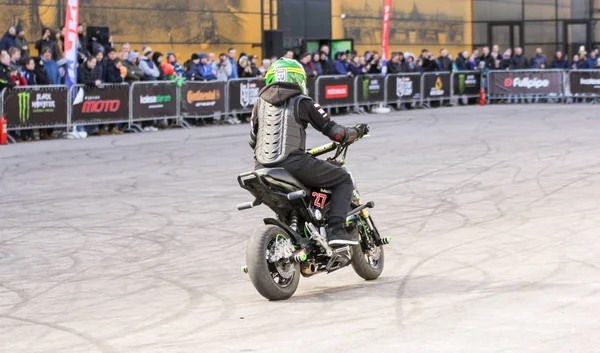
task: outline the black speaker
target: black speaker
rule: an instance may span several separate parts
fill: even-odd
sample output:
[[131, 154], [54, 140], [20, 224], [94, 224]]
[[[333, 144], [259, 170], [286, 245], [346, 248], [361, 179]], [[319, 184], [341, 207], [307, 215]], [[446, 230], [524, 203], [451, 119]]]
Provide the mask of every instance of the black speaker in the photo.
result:
[[270, 58], [273, 56], [281, 57], [283, 54], [283, 32], [278, 30], [265, 30], [263, 36], [263, 58]]

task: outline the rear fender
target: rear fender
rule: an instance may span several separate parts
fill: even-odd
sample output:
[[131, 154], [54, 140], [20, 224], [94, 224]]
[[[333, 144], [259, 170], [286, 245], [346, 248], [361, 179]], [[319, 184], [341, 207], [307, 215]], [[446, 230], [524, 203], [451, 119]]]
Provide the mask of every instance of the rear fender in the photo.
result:
[[279, 220], [271, 218], [265, 218], [263, 221], [265, 225], [273, 225], [278, 226], [284, 230], [293, 240], [294, 244], [299, 245], [304, 248], [308, 243], [308, 239], [303, 238], [303, 237], [286, 224]]

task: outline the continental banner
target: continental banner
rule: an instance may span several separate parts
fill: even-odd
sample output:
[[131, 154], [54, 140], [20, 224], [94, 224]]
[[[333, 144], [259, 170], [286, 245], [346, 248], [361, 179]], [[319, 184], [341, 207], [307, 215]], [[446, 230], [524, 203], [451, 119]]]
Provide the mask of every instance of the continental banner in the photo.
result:
[[489, 95], [508, 95], [512, 94], [531, 95], [550, 95], [548, 94], [561, 95], [563, 92], [563, 71], [494, 71], [490, 73]]
[[7, 90], [4, 97], [4, 111], [6, 114], [8, 128], [28, 127], [54, 125], [66, 125], [67, 121], [67, 92], [66, 88], [45, 88], [42, 86], [31, 86], [31, 87], [11, 89]]
[[450, 97], [451, 92], [450, 87], [450, 73], [428, 73], [423, 75], [423, 98], [428, 99], [433, 99], [446, 98]]
[[409, 102], [419, 100], [421, 99], [421, 75], [415, 74], [410, 75], [408, 74], [401, 74], [398, 75], [394, 74], [388, 76], [386, 88], [388, 92], [387, 99], [389, 100], [386, 102], [392, 104], [396, 102]]
[[129, 85], [121, 85], [123, 86], [89, 87], [83, 87], [77, 88], [77, 94], [73, 102], [72, 123], [81, 123], [99, 121], [127, 121], [129, 118]]
[[222, 81], [218, 81], [214, 82], [205, 82], [203, 83], [189, 82], [183, 85], [182, 90], [182, 107], [181, 112], [182, 116], [194, 116], [200, 114], [208, 114], [218, 112], [225, 112], [226, 108], [226, 96], [225, 92], [226, 88], [226, 82]]
[[456, 96], [477, 96], [480, 94], [481, 80], [481, 73], [477, 72], [457, 72], [452, 76], [453, 94]]
[[354, 78], [346, 76], [322, 76], [318, 81], [318, 102], [321, 106], [348, 105], [346, 106], [354, 105]]
[[584, 95], [592, 95], [596, 96], [600, 95], [600, 71], [570, 71], [569, 76], [570, 88], [571, 94]]
[[173, 117], [177, 116], [177, 86], [175, 82], [164, 82], [166, 83], [144, 84], [140, 84], [133, 87], [132, 103], [133, 107], [133, 120], [137, 119], [167, 117]]
[[251, 111], [253, 107], [258, 99], [260, 90], [265, 86], [265, 80], [253, 79], [245, 79], [241, 80], [231, 80], [228, 82], [229, 86], [229, 112]]
[[357, 97], [358, 103], [379, 103], [384, 101], [384, 76], [357, 76], [356, 81]]

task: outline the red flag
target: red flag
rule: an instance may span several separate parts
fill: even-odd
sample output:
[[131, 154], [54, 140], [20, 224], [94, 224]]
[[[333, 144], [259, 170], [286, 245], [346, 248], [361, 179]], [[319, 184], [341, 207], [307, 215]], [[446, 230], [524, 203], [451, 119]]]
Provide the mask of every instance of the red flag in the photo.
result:
[[68, 88], [77, 83], [77, 60], [78, 33], [79, 11], [79, 0], [68, 0], [66, 15], [65, 30], [65, 43], [64, 50], [67, 62], [67, 67], [66, 84]]
[[392, 0], [385, 0], [383, 15], [382, 43], [382, 58], [384, 61], [389, 59], [388, 52], [389, 33], [392, 2]]

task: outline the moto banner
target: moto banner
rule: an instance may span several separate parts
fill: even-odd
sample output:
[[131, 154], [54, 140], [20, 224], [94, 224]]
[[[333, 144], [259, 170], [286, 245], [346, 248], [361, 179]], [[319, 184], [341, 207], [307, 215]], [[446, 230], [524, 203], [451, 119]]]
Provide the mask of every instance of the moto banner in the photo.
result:
[[479, 96], [480, 92], [481, 84], [481, 73], [477, 72], [473, 73], [469, 72], [455, 72], [452, 77], [453, 95], [458, 96]]
[[200, 114], [208, 114], [218, 112], [225, 112], [226, 106], [226, 81], [217, 81], [215, 82], [198, 83], [192, 82], [185, 83], [182, 88], [182, 105], [181, 114], [184, 116], [194, 116]]
[[256, 79], [245, 79], [241, 80], [231, 80], [228, 82], [229, 88], [229, 112], [251, 111], [259, 97], [259, 92], [265, 85], [265, 81]]
[[396, 74], [387, 76], [387, 84], [386, 88], [387, 92], [387, 103], [392, 104], [396, 102], [409, 102], [421, 99], [421, 75], [417, 74], [407, 75], [394, 75]]
[[173, 117], [177, 116], [177, 86], [175, 82], [169, 82], [165, 83], [139, 84], [133, 86], [132, 104], [133, 112], [133, 120], [138, 119], [165, 117]]
[[427, 99], [431, 99], [446, 98], [450, 97], [451, 92], [450, 77], [450, 73], [428, 73], [422, 75], [423, 81], [423, 98]]
[[563, 92], [563, 71], [492, 71], [490, 74], [489, 95], [509, 95], [513, 94], [532, 95], [561, 95]]
[[384, 76], [358, 76], [356, 79], [355, 89], [357, 89], [357, 99], [358, 103], [379, 103], [384, 101]]
[[100, 122], [107, 121], [127, 121], [129, 118], [129, 86], [125, 85], [118, 86], [94, 87], [81, 87], [77, 88], [77, 94], [73, 101], [72, 120], [73, 123], [82, 123], [98, 121]]
[[570, 71], [569, 76], [570, 88], [571, 94], [588, 95], [600, 95], [600, 71]]
[[63, 125], [67, 125], [67, 91], [65, 87], [55, 88], [39, 86], [29, 86], [31, 87], [11, 89], [7, 90], [4, 97], [4, 112], [6, 113], [7, 125], [8, 128], [32, 127], [36, 126]]
[[342, 105], [354, 105], [354, 78], [346, 76], [323, 76], [318, 79], [317, 90], [318, 96], [318, 104], [325, 107], [327, 106]]

